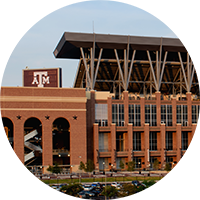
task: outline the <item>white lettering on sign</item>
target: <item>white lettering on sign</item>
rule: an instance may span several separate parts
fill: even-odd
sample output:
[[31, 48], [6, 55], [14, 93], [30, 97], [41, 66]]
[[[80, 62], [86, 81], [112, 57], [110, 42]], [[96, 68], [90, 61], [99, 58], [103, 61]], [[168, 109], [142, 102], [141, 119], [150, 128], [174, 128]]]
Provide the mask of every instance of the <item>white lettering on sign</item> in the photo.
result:
[[39, 86], [37, 87], [44, 87], [44, 84], [48, 84], [50, 83], [48, 73], [47, 71], [44, 71], [40, 72], [34, 72], [34, 75], [32, 83], [33, 85], [36, 84]]

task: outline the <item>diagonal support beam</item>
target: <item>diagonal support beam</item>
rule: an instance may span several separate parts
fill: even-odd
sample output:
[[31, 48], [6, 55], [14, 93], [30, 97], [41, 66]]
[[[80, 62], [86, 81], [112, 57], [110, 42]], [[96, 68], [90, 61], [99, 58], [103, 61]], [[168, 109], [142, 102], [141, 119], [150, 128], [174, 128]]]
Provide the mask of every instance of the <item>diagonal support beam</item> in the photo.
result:
[[147, 53], [149, 61], [152, 74], [154, 82], [156, 89], [156, 91], [159, 91], [159, 89], [155, 75], [155, 74], [152, 63], [149, 51], [147, 49]]
[[80, 47], [81, 54], [83, 59], [84, 67], [85, 65], [85, 70], [87, 74], [87, 76], [90, 86], [90, 88], [92, 88], [92, 84], [91, 81], [90, 76], [86, 62], [86, 60], [84, 54], [83, 49], [84, 48]]
[[131, 75], [132, 71], [133, 64], [136, 52], [136, 50], [134, 50], [133, 53], [131, 62], [128, 76], [126, 89], [128, 89], [128, 87]]
[[163, 63], [162, 66], [162, 68], [160, 76], [159, 83], [158, 87], [160, 88], [158, 88], [160, 91], [161, 82], [163, 77], [165, 66], [166, 61], [168, 53], [166, 50]]
[[189, 86], [186, 76], [183, 64], [181, 56], [181, 54], [182, 53], [178, 52], [179, 59], [180, 61], [183, 74], [186, 86], [187, 90], [188, 93], [189, 91]]
[[97, 64], [94, 78], [93, 83], [93, 89], [95, 86], [95, 84], [98, 72], [99, 67], [102, 54], [103, 50], [101, 47], [100, 51]]
[[[191, 73], [189, 86], [189, 90], [191, 90], [192, 81], [194, 76], [194, 72], [195, 70], [194, 65]], [[191, 61], [191, 63], [192, 63], [192, 62]]]
[[117, 61], [120, 75], [122, 80], [123, 86], [124, 90], [125, 88], [125, 84], [124, 80], [123, 76], [124, 78], [123, 74], [119, 60], [117, 51], [115, 48], [114, 50]]

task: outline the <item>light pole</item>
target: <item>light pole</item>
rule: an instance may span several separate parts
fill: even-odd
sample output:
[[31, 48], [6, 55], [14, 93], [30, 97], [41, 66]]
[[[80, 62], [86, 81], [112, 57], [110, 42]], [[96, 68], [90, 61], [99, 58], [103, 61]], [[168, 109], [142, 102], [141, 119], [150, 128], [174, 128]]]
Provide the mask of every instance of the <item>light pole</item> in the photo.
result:
[[105, 174], [104, 168], [105, 162], [103, 162], [103, 174]]

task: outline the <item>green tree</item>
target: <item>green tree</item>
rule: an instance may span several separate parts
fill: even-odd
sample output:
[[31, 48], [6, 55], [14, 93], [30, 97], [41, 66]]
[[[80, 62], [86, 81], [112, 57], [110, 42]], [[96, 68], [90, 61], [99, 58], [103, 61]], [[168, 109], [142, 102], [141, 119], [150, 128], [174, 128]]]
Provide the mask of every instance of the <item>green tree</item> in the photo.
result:
[[122, 169], [124, 169], [124, 164], [122, 160], [120, 160], [119, 168], [120, 167]]
[[194, 181], [186, 176], [182, 175], [182, 176], [173, 177], [173, 175], [168, 182], [168, 188], [173, 190], [178, 193], [179, 200], [180, 200], [181, 196], [181, 193], [185, 191], [190, 192], [192, 191], [192, 187], [194, 186]]
[[94, 169], [94, 165], [93, 161], [89, 159], [86, 164], [85, 171], [88, 172], [92, 172]]
[[147, 188], [155, 184], [156, 182], [153, 180], [147, 180], [143, 181], [143, 184], [146, 185]]
[[79, 170], [85, 170], [85, 164], [81, 161], [79, 166]]
[[19, 174], [21, 174], [25, 175], [23, 174], [29, 175], [31, 172], [29, 167], [21, 163], [19, 166], [18, 168], [17, 166], [17, 171], [21, 173]]
[[170, 171], [171, 169], [170, 163], [166, 163], [165, 168], [166, 171]]
[[106, 186], [103, 190], [101, 194], [104, 196], [108, 197], [110, 200], [110, 198], [114, 198], [118, 196], [119, 194], [118, 190], [114, 187], [112, 186]]
[[28, 200], [32, 198], [32, 199], [36, 199], [37, 195], [42, 193], [49, 194], [50, 194], [51, 190], [50, 187], [44, 187], [44, 183], [40, 180], [30, 180], [28, 181], [23, 181], [23, 183], [19, 185], [19, 187], [11, 189], [7, 191], [6, 191], [0, 195], [0, 199], [16, 199], [16, 195], [20, 197], [21, 199]]
[[61, 173], [62, 169], [59, 167], [57, 163], [53, 166], [48, 165], [50, 166], [47, 168], [47, 172], [48, 171], [52, 173], [57, 174]]
[[153, 166], [154, 170], [158, 170], [159, 166], [159, 161], [156, 159], [153, 164]]
[[118, 195], [119, 197], [123, 197], [135, 194], [137, 191], [137, 189], [134, 185], [130, 184], [123, 184], [122, 188], [120, 190]]
[[135, 167], [135, 165], [134, 161], [129, 161], [128, 164], [128, 169], [126, 170], [130, 171], [134, 171]]
[[83, 189], [81, 185], [82, 184], [71, 184], [63, 186], [62, 186], [60, 190], [62, 192], [69, 195], [77, 197], [80, 196], [77, 194], [83, 190]]

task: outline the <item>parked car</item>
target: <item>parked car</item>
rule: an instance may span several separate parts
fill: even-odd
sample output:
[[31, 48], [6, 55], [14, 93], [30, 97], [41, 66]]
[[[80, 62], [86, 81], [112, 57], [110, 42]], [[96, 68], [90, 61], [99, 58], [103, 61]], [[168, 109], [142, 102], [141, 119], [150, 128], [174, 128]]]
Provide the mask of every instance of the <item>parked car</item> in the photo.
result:
[[132, 185], [135, 185], [136, 187], [140, 185], [139, 181], [135, 180], [133, 182], [132, 180]]
[[98, 182], [93, 182], [91, 186], [93, 187], [100, 188], [101, 188], [101, 184]]
[[111, 183], [111, 186], [116, 187], [118, 189], [122, 188], [121, 187], [121, 185], [119, 184], [120, 183], [115, 182]]
[[90, 185], [86, 184], [88, 185], [83, 185], [84, 192], [85, 191], [89, 191], [93, 189], [94, 187]]

